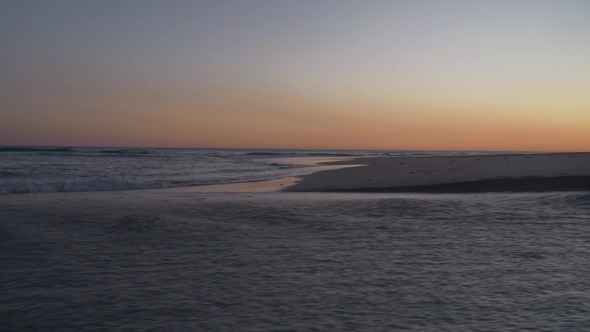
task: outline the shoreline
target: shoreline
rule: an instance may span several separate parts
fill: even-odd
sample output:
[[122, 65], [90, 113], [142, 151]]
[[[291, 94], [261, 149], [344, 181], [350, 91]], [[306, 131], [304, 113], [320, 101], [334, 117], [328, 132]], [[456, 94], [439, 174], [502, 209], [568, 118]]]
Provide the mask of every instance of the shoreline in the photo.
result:
[[[574, 153], [535, 153], [479, 155], [431, 156], [412, 157], [384, 156], [349, 158], [319, 162], [313, 157], [312, 164], [325, 166], [330, 168], [305, 175], [298, 175], [262, 181], [244, 182], [184, 187], [135, 189], [112, 191], [116, 193], [124, 192], [229, 193], [280, 192], [385, 193], [476, 193], [576, 191], [590, 191], [590, 152], [576, 152]], [[59, 193], [48, 192], [46, 193], [24, 193], [15, 195], [45, 195]], [[82, 191], [66, 193], [89, 193], [94, 191]], [[104, 193], [109, 191], [95, 191]], [[10, 194], [1, 196], [14, 196]]]
[[366, 157], [327, 163], [331, 165], [365, 165], [359, 167], [322, 171], [301, 177], [301, 181], [283, 189], [287, 192], [358, 192], [427, 193], [460, 193], [580, 191], [590, 190], [590, 153], [578, 153], [501, 154], [497, 155], [440, 156], [424, 157]]

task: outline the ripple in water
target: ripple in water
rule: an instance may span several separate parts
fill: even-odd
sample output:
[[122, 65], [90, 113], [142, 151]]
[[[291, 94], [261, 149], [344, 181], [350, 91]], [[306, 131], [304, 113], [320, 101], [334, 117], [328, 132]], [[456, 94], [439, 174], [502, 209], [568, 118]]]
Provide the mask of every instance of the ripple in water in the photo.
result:
[[5, 196], [0, 202], [1, 271], [0, 315], [6, 330], [196, 330], [205, 331], [276, 330], [357, 331], [415, 330], [424, 331], [587, 330], [590, 326], [590, 268], [586, 261], [590, 253], [590, 229], [589, 194], [550, 194], [418, 195], [371, 194], [262, 194], [240, 195], [164, 194], [150, 195], [114, 193], [102, 196], [85, 194], [40, 197], [21, 201]]

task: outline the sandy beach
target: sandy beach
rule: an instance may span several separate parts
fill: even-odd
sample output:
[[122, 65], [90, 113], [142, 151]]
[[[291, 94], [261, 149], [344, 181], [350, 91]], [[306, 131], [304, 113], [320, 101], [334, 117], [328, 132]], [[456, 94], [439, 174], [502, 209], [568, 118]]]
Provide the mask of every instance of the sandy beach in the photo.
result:
[[325, 163], [331, 165], [358, 165], [360, 166], [324, 171], [305, 176], [296, 184], [285, 189], [292, 192], [319, 191], [384, 192], [430, 192], [451, 193], [474, 192], [525, 192], [590, 190], [590, 153], [549, 153], [545, 154], [523, 154], [446, 156], [426, 157], [387, 157], [361, 158], [337, 162]]

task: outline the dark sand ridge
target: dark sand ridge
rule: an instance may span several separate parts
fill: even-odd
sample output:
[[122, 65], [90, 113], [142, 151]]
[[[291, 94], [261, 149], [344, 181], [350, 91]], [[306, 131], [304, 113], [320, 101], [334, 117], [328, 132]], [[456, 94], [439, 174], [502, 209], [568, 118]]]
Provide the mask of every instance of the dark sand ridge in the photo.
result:
[[339, 191], [362, 192], [438, 192], [443, 193], [480, 192], [517, 192], [590, 190], [590, 153], [552, 153], [550, 154], [508, 154], [504, 155], [415, 157], [373, 157], [326, 163], [332, 165], [349, 165], [360, 164], [365, 166], [324, 171], [304, 176], [300, 182], [283, 190], [288, 191]]

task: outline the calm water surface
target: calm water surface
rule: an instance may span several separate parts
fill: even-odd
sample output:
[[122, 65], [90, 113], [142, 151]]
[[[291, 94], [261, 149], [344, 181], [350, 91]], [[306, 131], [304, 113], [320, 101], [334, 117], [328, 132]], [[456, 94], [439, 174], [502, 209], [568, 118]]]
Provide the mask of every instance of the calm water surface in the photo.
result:
[[206, 194], [163, 190], [158, 192], [128, 191], [123, 192], [4, 195], [0, 199], [0, 299], [0, 321], [6, 331], [33, 330], [77, 331], [86, 330], [273, 331], [507, 331], [514, 330], [569, 331], [590, 331], [590, 193], [575, 193], [454, 195], [335, 194], [256, 193], [248, 194]]

